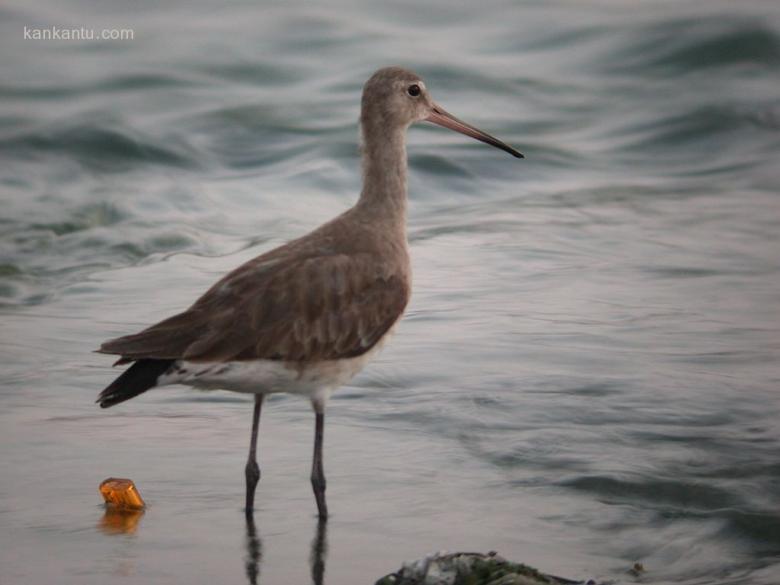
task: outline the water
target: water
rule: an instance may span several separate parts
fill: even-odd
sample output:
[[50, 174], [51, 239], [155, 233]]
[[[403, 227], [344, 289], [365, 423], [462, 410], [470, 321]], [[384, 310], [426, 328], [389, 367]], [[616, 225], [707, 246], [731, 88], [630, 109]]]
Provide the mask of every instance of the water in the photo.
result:
[[[780, 582], [780, 313], [780, 164], [780, 8], [773, 2], [503, 2], [469, 5], [337, 1], [332, 4], [102, 3], [9, 0], [0, 9], [1, 338], [0, 369], [0, 583], [137, 583], [230, 582], [293, 583], [364, 584], [435, 549], [491, 551], [556, 574], [633, 582], [626, 569], [642, 561], [645, 583], [767, 584]], [[102, 340], [139, 329], [185, 307], [226, 270], [321, 223], [353, 203], [360, 186], [356, 123], [361, 85], [376, 67], [398, 63], [417, 69], [443, 107], [520, 148], [524, 162], [443, 129], [420, 125], [410, 131], [410, 241], [416, 286], [407, 317], [379, 359], [332, 399], [328, 412], [326, 462], [332, 520], [319, 535], [308, 478], [314, 419], [306, 402], [286, 396], [270, 400], [261, 420], [259, 508], [255, 530], [248, 533], [240, 509], [252, 404], [242, 396], [169, 387], [103, 412], [92, 401], [115, 374], [107, 357], [90, 353]], [[151, 507], [124, 524], [104, 516], [96, 486], [109, 475], [134, 478]], [[134, 41], [36, 41], [23, 39], [23, 28], [54, 26], [134, 29]]]

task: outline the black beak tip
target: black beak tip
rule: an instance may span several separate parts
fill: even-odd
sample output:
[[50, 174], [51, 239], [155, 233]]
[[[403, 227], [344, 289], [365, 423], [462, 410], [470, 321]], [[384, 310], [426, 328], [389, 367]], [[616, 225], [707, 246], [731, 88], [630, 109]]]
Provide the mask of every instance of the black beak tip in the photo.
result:
[[526, 157], [521, 153], [513, 148], [507, 145], [503, 144], [501, 148], [513, 156], [517, 158], [522, 159]]

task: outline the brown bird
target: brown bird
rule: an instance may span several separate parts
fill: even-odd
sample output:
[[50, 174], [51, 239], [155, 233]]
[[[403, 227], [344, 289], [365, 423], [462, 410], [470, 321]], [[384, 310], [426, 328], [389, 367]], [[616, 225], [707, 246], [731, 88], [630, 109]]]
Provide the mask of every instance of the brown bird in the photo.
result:
[[247, 515], [253, 511], [255, 489], [261, 473], [255, 456], [258, 426], [264, 395], [280, 391], [309, 397], [316, 415], [315, 440], [311, 479], [320, 518], [327, 518], [322, 452], [325, 404], [333, 390], [350, 380], [379, 349], [403, 314], [411, 293], [410, 263], [406, 233], [407, 181], [406, 129], [414, 122], [429, 121], [490, 144], [522, 159], [522, 153], [446, 112], [432, 100], [421, 77], [403, 68], [389, 67], [378, 70], [364, 85], [361, 112], [363, 187], [356, 205], [308, 234], [246, 262], [222, 278], [186, 310], [140, 332], [104, 342], [98, 352], [121, 356], [116, 364], [133, 364], [98, 395], [99, 406], [106, 408], [125, 401], [159, 385], [184, 384], [203, 389], [221, 389], [254, 394], [254, 408], [249, 455], [245, 470]]

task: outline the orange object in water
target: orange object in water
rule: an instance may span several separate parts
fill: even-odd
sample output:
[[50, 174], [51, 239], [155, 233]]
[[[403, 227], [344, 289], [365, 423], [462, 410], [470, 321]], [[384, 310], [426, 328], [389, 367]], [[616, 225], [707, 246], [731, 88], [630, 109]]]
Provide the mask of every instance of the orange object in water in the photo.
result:
[[120, 478], [108, 478], [101, 483], [99, 489], [107, 505], [113, 506], [118, 509], [122, 509], [139, 510], [145, 508], [145, 504], [134, 484], [132, 480]]

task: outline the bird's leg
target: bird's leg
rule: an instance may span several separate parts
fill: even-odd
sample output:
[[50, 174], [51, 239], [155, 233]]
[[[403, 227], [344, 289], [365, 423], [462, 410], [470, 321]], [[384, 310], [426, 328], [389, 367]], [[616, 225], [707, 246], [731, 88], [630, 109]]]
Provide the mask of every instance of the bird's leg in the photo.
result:
[[324, 404], [316, 402], [314, 404], [316, 418], [315, 437], [311, 481], [318, 509], [320, 520], [326, 520], [328, 516], [327, 506], [325, 497], [326, 481], [324, 474], [322, 453], [323, 443], [324, 419]]
[[256, 453], [257, 440], [259, 421], [264, 394], [255, 394], [255, 399], [251, 437], [249, 454], [245, 470], [246, 482], [246, 506], [245, 510], [247, 515], [251, 515], [254, 507], [254, 499], [256, 486], [260, 478], [260, 469], [257, 462]]

